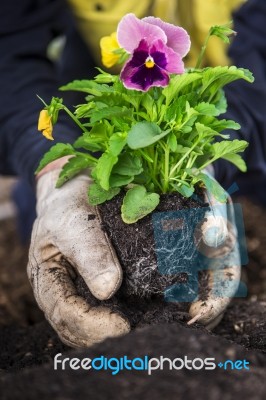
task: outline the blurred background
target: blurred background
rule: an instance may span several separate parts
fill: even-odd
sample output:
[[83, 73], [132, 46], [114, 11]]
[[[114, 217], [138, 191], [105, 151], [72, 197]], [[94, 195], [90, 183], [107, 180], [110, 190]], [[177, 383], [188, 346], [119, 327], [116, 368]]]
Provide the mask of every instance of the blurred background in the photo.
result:
[[18, 213], [18, 209], [13, 200], [18, 182], [16, 178], [8, 178], [0, 177], [0, 326], [6, 326], [11, 324], [28, 325], [36, 322], [43, 318], [41, 312], [38, 308], [34, 299], [30, 285], [27, 277], [26, 270], [28, 254], [28, 244], [21, 232], [21, 223], [17, 217]]

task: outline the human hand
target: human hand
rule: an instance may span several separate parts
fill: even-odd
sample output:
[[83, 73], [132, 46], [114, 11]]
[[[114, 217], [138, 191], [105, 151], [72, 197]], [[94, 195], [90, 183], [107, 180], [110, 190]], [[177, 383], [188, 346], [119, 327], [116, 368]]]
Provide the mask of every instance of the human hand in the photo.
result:
[[87, 193], [90, 178], [85, 175], [79, 175], [65, 184], [62, 188], [56, 190], [55, 186], [61, 167], [67, 160], [61, 159], [48, 165], [39, 175], [37, 186], [37, 218], [34, 224], [29, 255], [28, 274], [38, 305], [43, 311], [48, 321], [56, 331], [63, 342], [72, 347], [86, 347], [103, 340], [107, 337], [117, 336], [125, 334], [130, 330], [129, 323], [119, 315], [113, 312], [106, 307], [92, 307], [83, 298], [78, 295], [72, 278], [75, 270], [82, 276], [93, 295], [98, 299], [102, 300], [109, 299], [119, 289], [122, 279], [122, 272], [117, 258], [107, 237], [101, 229], [100, 223], [96, 209], [88, 204]]
[[188, 323], [190, 325], [197, 321], [205, 325], [208, 329], [212, 329], [221, 321], [224, 311], [236, 293], [239, 285], [241, 272], [241, 266], [237, 236], [237, 230], [235, 225], [234, 208], [230, 196], [228, 196], [227, 203], [221, 203], [216, 200], [210, 192], [205, 190], [205, 201], [209, 203], [210, 209], [205, 215], [205, 220], [201, 227], [201, 237], [199, 243], [198, 250], [208, 258], [209, 262], [207, 274], [208, 274], [208, 291], [207, 298], [203, 300], [198, 300], [190, 305], [189, 313], [192, 318]]

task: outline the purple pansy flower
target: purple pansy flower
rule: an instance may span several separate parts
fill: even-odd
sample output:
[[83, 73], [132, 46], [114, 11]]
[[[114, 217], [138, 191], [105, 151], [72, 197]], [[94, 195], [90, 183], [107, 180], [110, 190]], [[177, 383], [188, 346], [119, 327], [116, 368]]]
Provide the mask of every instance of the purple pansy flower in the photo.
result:
[[167, 86], [169, 82], [169, 73], [175, 73], [180, 74], [184, 72], [184, 65], [182, 59], [187, 53], [190, 47], [190, 40], [188, 34], [184, 29], [162, 21], [158, 18], [148, 17], [141, 20], [137, 18], [134, 14], [127, 14], [120, 22], [118, 26], [117, 36], [119, 44], [132, 55], [121, 71], [121, 78], [125, 86], [130, 89], [146, 91], [153, 86]]
[[167, 86], [169, 82], [169, 73], [182, 73], [184, 69], [184, 66], [180, 56], [174, 52], [171, 48], [169, 48], [159, 39], [151, 45], [143, 38], [136, 49], [135, 49], [131, 58], [124, 67], [121, 73], [121, 78], [125, 86], [130, 89], [146, 91], [152, 86]]

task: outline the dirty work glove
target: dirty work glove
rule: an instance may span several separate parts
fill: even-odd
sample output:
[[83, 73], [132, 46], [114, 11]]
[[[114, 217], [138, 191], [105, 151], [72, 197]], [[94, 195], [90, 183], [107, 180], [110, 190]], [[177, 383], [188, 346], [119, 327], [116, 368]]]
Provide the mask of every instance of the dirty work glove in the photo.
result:
[[[237, 241], [237, 230], [235, 224], [234, 209], [232, 201], [229, 195], [226, 203], [219, 203], [207, 189], [205, 192], [205, 201], [209, 203], [210, 209], [205, 215], [205, 220], [201, 227], [201, 237], [198, 243], [198, 250], [204, 254], [209, 260], [207, 273], [208, 275], [208, 293], [206, 299], [196, 301], [190, 305], [189, 313], [192, 318], [188, 323], [190, 325], [197, 321], [203, 324], [209, 329], [213, 329], [221, 320], [225, 310], [236, 293], [239, 286], [241, 271], [241, 265], [238, 242]], [[210, 178], [214, 179], [212, 170], [207, 171]]]
[[56, 190], [55, 185], [62, 165], [67, 161], [60, 159], [46, 167], [40, 174], [37, 184], [37, 218], [34, 224], [29, 255], [28, 274], [37, 302], [49, 322], [56, 331], [63, 342], [70, 346], [77, 347], [86, 347], [103, 340], [107, 337], [123, 335], [129, 332], [129, 323], [120, 316], [103, 306], [93, 307], [77, 294], [72, 278], [73, 270], [68, 267], [68, 263], [81, 275], [92, 293], [96, 298], [102, 300], [110, 298], [119, 289], [122, 279], [122, 272], [117, 258], [107, 237], [101, 229], [99, 220], [95, 207], [90, 206], [87, 201], [87, 194], [90, 178], [84, 175], [80, 175], [66, 183], [62, 188]]

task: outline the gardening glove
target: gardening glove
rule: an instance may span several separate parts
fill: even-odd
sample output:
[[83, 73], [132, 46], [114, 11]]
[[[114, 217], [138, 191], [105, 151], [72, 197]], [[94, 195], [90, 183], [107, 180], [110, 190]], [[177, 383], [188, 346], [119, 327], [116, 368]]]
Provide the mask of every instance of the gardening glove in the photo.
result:
[[[237, 241], [237, 230], [235, 224], [234, 209], [232, 201], [229, 195], [226, 203], [219, 203], [208, 190], [205, 190], [205, 201], [209, 204], [210, 210], [205, 213], [205, 220], [201, 227], [201, 237], [198, 245], [198, 249], [208, 260], [208, 293], [206, 299], [196, 301], [190, 305], [189, 313], [192, 318], [187, 324], [191, 324], [197, 321], [203, 324], [209, 329], [213, 329], [220, 321], [226, 308], [236, 293], [239, 287], [241, 271], [241, 265], [238, 242]], [[211, 171], [209, 171], [209, 176], [213, 179]]]
[[37, 218], [34, 224], [30, 249], [29, 253], [28, 274], [38, 305], [43, 311], [48, 321], [56, 331], [63, 342], [70, 346], [77, 347], [86, 347], [103, 340], [107, 337], [119, 336], [129, 332], [129, 323], [119, 315], [104, 306], [92, 307], [81, 297], [77, 293], [73, 280], [76, 270], [83, 278], [91, 292], [97, 299], [102, 300], [109, 299], [119, 289], [122, 279], [122, 272], [117, 258], [107, 237], [101, 228], [99, 218], [95, 208], [89, 205], [87, 199], [87, 192], [90, 179], [87, 175], [79, 175], [59, 189], [54, 188], [62, 165], [58, 161], [51, 164], [41, 172], [37, 184]]

